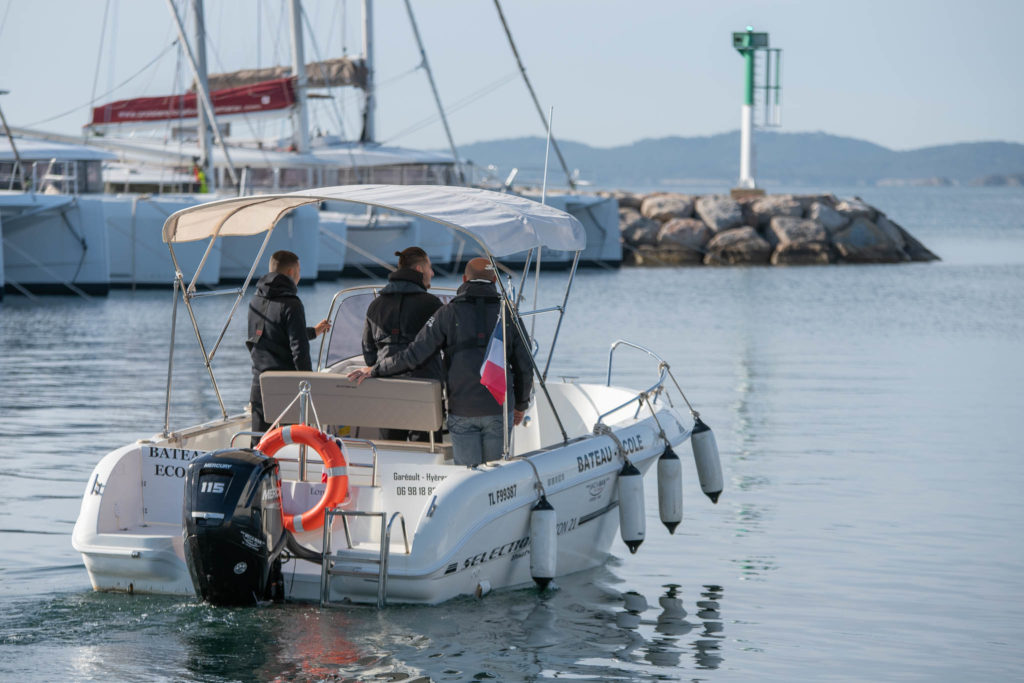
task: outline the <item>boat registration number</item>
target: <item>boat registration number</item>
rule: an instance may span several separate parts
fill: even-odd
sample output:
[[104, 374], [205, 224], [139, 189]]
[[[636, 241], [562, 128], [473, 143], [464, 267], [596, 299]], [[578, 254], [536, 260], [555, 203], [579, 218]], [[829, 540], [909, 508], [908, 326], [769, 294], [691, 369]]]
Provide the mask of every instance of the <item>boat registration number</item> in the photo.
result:
[[515, 498], [517, 490], [517, 484], [512, 484], [512, 485], [498, 489], [494, 491], [488, 492], [489, 503], [491, 506], [509, 501]]

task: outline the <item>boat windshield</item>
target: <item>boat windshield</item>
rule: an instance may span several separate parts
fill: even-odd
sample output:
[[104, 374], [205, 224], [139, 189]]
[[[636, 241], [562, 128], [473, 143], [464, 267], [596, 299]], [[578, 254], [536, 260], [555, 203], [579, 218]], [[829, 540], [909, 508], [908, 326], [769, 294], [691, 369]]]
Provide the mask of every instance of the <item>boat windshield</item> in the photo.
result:
[[[384, 286], [364, 286], [338, 292], [335, 296], [334, 311], [333, 317], [329, 316], [332, 325], [326, 352], [326, 359], [322, 367], [329, 368], [343, 361], [356, 357], [362, 358], [362, 340], [367, 308]], [[445, 304], [452, 299], [456, 291], [452, 289], [439, 290], [433, 287], [430, 292], [438, 297]]]
[[340, 301], [333, 319], [325, 366], [330, 367], [344, 360], [357, 356], [362, 357], [362, 346], [361, 342], [367, 308], [376, 295], [376, 289], [355, 293]]

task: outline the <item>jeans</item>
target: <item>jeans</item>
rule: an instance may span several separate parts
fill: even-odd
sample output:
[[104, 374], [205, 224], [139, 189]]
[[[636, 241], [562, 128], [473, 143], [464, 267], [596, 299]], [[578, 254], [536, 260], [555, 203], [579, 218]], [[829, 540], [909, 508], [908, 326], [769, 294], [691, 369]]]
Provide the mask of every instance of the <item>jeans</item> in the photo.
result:
[[[473, 466], [486, 462], [500, 459], [503, 451], [503, 415], [497, 415], [470, 417], [448, 414], [448, 427], [452, 444], [454, 462], [458, 465]], [[512, 416], [509, 415], [508, 425], [512, 427]]]
[[[254, 380], [251, 386], [250, 396], [251, 410], [252, 412], [251, 431], [263, 433], [269, 429], [270, 424], [265, 421], [263, 408], [261, 388], [257, 378]], [[251, 447], [255, 448], [261, 439], [259, 436], [251, 436]]]

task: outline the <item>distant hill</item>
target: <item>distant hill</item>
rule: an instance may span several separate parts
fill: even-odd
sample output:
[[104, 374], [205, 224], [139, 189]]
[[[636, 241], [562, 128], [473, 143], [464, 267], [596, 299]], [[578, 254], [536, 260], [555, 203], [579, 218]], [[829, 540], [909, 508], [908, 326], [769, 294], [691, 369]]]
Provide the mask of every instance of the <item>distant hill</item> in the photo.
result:
[[[785, 133], [758, 131], [755, 135], [756, 175], [760, 183], [809, 184], [977, 184], [979, 178], [1024, 173], [1024, 144], [997, 142], [962, 143], [902, 151], [896, 151], [862, 140], [821, 133]], [[566, 140], [558, 142], [570, 168], [579, 169], [580, 177], [600, 187], [655, 186], [673, 182], [704, 180], [731, 183], [738, 177], [739, 133], [735, 131], [706, 137], [643, 139], [626, 146], [599, 148]], [[460, 146], [459, 153], [479, 166], [496, 165], [501, 178], [514, 167], [521, 169], [517, 182], [540, 183], [545, 149], [543, 136], [481, 142]], [[564, 176], [552, 151], [548, 182], [564, 185]]]

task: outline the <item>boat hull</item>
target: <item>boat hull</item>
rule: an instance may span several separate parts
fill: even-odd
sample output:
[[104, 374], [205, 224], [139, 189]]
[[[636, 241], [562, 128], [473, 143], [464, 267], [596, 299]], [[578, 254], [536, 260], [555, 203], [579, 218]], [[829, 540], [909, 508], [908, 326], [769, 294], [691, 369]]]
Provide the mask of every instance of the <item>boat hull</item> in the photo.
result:
[[[320, 260], [320, 237], [318, 212], [316, 206], [303, 206], [295, 209], [282, 218], [276, 227], [253, 273], [253, 281], [269, 271], [269, 260], [274, 251], [285, 250], [295, 252], [302, 264], [310, 264], [308, 279], [312, 280], [316, 277]], [[265, 235], [235, 236], [221, 238], [220, 284], [238, 284], [244, 282], [256, 258]]]
[[[175, 268], [169, 251], [162, 238], [162, 228], [167, 217], [176, 211], [205, 202], [217, 200], [219, 196], [207, 194], [150, 196], [133, 194], [103, 196], [110, 254], [110, 284], [112, 288], [167, 288], [173, 285]], [[190, 274], [195, 272], [208, 247], [208, 240], [175, 245], [175, 256], [183, 273]], [[220, 279], [221, 243], [216, 241], [196, 282], [197, 286], [215, 287]]]
[[[564, 444], [541, 429], [536, 418], [530, 428], [516, 427], [514, 440], [527, 455], [474, 468], [455, 466], [442, 452], [391, 450], [379, 443], [376, 459], [349, 446], [351, 497], [342, 509], [376, 513], [393, 522], [386, 571], [386, 602], [434, 604], [456, 597], [530, 584], [530, 512], [542, 488], [557, 514], [556, 577], [596, 567], [606, 560], [619, 526], [617, 478], [625, 456], [645, 473], [665, 449], [654, 417], [634, 417], [635, 404], [612, 415], [612, 436], [584, 433]], [[93, 471], [72, 540], [84, 557], [94, 589], [195, 596], [181, 544], [181, 514], [184, 475], [188, 462], [202, 452], [226, 446], [231, 434], [246, 428], [244, 416], [194, 429], [196, 436], [169, 442], [156, 439], [124, 447], [107, 455]], [[377, 603], [380, 589], [380, 517], [354, 519], [346, 536], [341, 518], [335, 517], [329, 536], [333, 569], [328, 588], [329, 602]], [[565, 405], [575, 404], [580, 426], [595, 418], [599, 406], [615, 405], [631, 392], [592, 385], [562, 385], [549, 387], [569, 429], [574, 426]], [[317, 602], [321, 599], [321, 564], [294, 559], [284, 566], [288, 600]], [[301, 511], [321, 493], [321, 484], [295, 481], [294, 467], [283, 464], [285, 512]], [[677, 411], [656, 402], [659, 420], [670, 443], [676, 447], [690, 435]], [[299, 535], [298, 540], [319, 553], [323, 547], [322, 530]], [[408, 553], [400, 526], [403, 520], [409, 543]], [[310, 478], [320, 479], [315, 468]]]
[[57, 194], [0, 192], [5, 286], [8, 292], [27, 291], [33, 294], [69, 294], [82, 292], [92, 295], [106, 295], [109, 290], [109, 258], [103, 201], [97, 196], [81, 196]]

